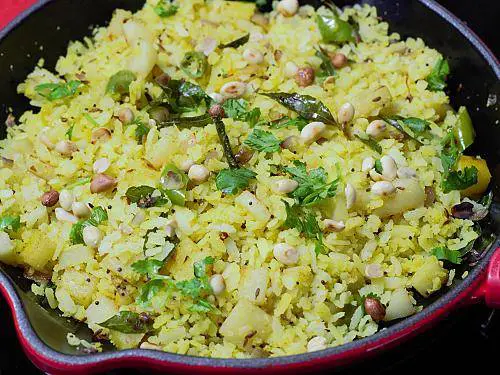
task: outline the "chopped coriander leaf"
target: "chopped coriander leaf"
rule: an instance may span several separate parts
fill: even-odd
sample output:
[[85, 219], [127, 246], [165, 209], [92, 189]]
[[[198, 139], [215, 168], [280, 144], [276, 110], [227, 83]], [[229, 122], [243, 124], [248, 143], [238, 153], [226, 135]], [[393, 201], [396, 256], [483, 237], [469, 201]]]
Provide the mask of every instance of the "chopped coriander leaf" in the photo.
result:
[[462, 171], [451, 171], [442, 182], [443, 193], [447, 193], [454, 190], [463, 190], [467, 188], [476, 184], [478, 180], [478, 172], [477, 167], [473, 166], [471, 167], [467, 167]]
[[76, 94], [79, 88], [83, 83], [77, 80], [72, 80], [66, 83], [46, 83], [35, 86], [35, 91], [42, 96], [50, 101], [52, 101], [72, 96]]
[[134, 312], [126, 311], [121, 311], [121, 312], [102, 323], [98, 324], [101, 326], [108, 329], [130, 334], [133, 333], [145, 333], [149, 332], [153, 330], [153, 319], [145, 319], [139, 314]]
[[132, 269], [136, 272], [142, 275], [152, 276], [158, 273], [159, 270], [163, 267], [164, 263], [163, 261], [160, 261], [156, 259], [144, 259], [136, 262], [131, 265]]
[[381, 162], [380, 158], [379, 160], [378, 158], [375, 162], [375, 171], [380, 174], [382, 174], [383, 168]]
[[148, 303], [156, 295], [163, 289], [165, 288], [165, 284], [166, 280], [158, 279], [153, 279], [143, 285], [140, 289], [140, 293], [138, 299], [139, 302], [143, 304]]
[[454, 168], [457, 163], [459, 158], [460, 158], [460, 154], [457, 146], [455, 140], [454, 134], [450, 132], [443, 138], [442, 142], [443, 148], [440, 156], [444, 172], [444, 176], [446, 177], [450, 171]]
[[198, 299], [193, 305], [189, 307], [189, 311], [194, 312], [199, 312], [206, 313], [211, 311], [215, 309], [215, 307], [209, 302], [203, 299]]
[[281, 141], [277, 138], [270, 132], [259, 129], [254, 129], [253, 131], [244, 142], [244, 144], [257, 151], [271, 153], [280, 151], [281, 149], [280, 145]]
[[286, 219], [283, 225], [287, 228], [294, 228], [298, 230], [300, 232], [304, 232], [303, 223], [301, 219], [302, 210], [300, 206], [296, 205], [291, 206], [288, 202], [284, 201], [286, 213]]
[[261, 113], [259, 108], [248, 109], [248, 102], [243, 99], [227, 99], [222, 105], [222, 106], [227, 117], [237, 120], [242, 121], [248, 122], [251, 127], [255, 126], [259, 120]]
[[150, 129], [150, 127], [145, 124], [141, 119], [137, 118], [130, 124], [132, 125], [136, 125], [135, 134], [135, 136], [137, 140], [137, 142], [142, 143], [145, 136], [149, 133]]
[[247, 112], [248, 108], [248, 103], [246, 100], [242, 99], [227, 99], [222, 105], [222, 107], [227, 117], [235, 119], [239, 119], [240, 118]]
[[193, 267], [194, 269], [194, 273], [195, 277], [200, 278], [205, 277], [206, 275], [206, 266], [209, 265], [213, 264], [215, 260], [214, 259], [213, 257], [209, 256], [200, 261], [194, 263]]
[[111, 95], [118, 96], [125, 95], [129, 93], [129, 87], [132, 82], [136, 80], [136, 75], [132, 72], [128, 70], [121, 70], [111, 76], [106, 87], [106, 93]]
[[338, 179], [332, 181], [327, 183], [327, 175], [325, 171], [322, 167], [315, 169], [313, 169], [308, 172], [304, 163], [296, 160], [293, 167], [285, 167], [284, 170], [291, 175], [293, 179], [299, 183], [299, 186], [289, 195], [295, 198], [300, 205], [311, 205], [323, 199], [335, 196], [336, 194]]
[[311, 212], [305, 211], [302, 207], [297, 205], [291, 206], [285, 201], [284, 201], [286, 213], [286, 219], [283, 225], [286, 228], [295, 228], [307, 238], [315, 240], [315, 250], [316, 254], [323, 253], [325, 248], [322, 239], [323, 239], [321, 231], [315, 215]]
[[320, 66], [321, 71], [319, 71], [316, 75], [316, 77], [321, 77], [325, 78], [329, 76], [334, 76], [335, 74], [335, 69], [331, 61], [327, 51], [320, 47], [318, 47], [316, 51], [316, 56], [318, 57], [322, 60], [322, 64]]
[[433, 68], [426, 80], [428, 83], [428, 89], [431, 91], [440, 91], [446, 89], [446, 83], [445, 81], [447, 76], [450, 72], [449, 65], [446, 59], [440, 58], [436, 63]]
[[256, 173], [248, 169], [244, 168], [234, 168], [228, 169], [221, 170], [218, 174], [216, 178], [216, 185], [217, 189], [227, 194], [233, 194], [237, 193], [240, 189], [244, 189], [249, 185], [249, 181], [255, 177]]
[[4, 216], [0, 217], [0, 230], [2, 231], [9, 230], [16, 231], [20, 229], [20, 216]]
[[436, 256], [437, 259], [441, 260], [445, 260], [450, 262], [454, 264], [461, 264], [462, 260], [462, 255], [460, 251], [461, 250], [451, 250], [446, 247], [437, 247], [431, 250], [432, 255]]
[[81, 220], [74, 224], [73, 225], [70, 231], [70, 239], [73, 244], [84, 244], [83, 235], [83, 230], [85, 226], [94, 226], [96, 227], [104, 221], [108, 220], [108, 216], [105, 210], [102, 207], [98, 206], [92, 209], [89, 219], [85, 220]]
[[157, 5], [153, 8], [155, 12], [159, 17], [164, 18], [169, 17], [176, 14], [179, 8], [179, 6], [163, 0], [160, 0]]
[[68, 129], [65, 134], [68, 138], [70, 140], [72, 140], [72, 137], [74, 128], [75, 124], [71, 125]]

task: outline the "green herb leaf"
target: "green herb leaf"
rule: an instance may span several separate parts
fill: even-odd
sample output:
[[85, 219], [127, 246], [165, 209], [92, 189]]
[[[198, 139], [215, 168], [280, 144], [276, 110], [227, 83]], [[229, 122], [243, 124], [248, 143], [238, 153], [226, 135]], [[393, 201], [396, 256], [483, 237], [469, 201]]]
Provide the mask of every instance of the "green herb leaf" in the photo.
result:
[[455, 140], [454, 134], [450, 132], [443, 138], [442, 142], [443, 148], [440, 157], [442, 164], [444, 172], [444, 177], [446, 178], [450, 171], [454, 168], [457, 163], [459, 158], [460, 158], [460, 154], [457, 146]]
[[282, 128], [289, 127], [296, 127], [300, 132], [308, 123], [308, 121], [300, 117], [293, 119], [286, 117], [285, 117], [281, 119], [280, 120], [271, 122], [270, 126], [277, 129]]
[[90, 225], [97, 226], [103, 222], [108, 220], [108, 216], [107, 213], [103, 207], [97, 206], [92, 209], [89, 219], [87, 220]]
[[296, 205], [290, 206], [288, 202], [284, 201], [283, 202], [285, 205], [286, 215], [286, 219], [283, 225], [287, 228], [294, 228], [298, 230], [299, 232], [303, 232], [304, 228], [303, 223], [301, 219], [302, 210], [300, 206]]
[[226, 48], [237, 48], [245, 44], [249, 41], [250, 34], [247, 34], [235, 40], [228, 43], [219, 45], [219, 48], [223, 49]]
[[283, 225], [286, 228], [295, 228], [307, 238], [315, 240], [315, 250], [316, 254], [324, 252], [325, 248], [323, 241], [323, 236], [315, 215], [311, 212], [307, 212], [301, 207], [297, 205], [291, 206], [285, 201], [284, 201], [286, 212], [286, 219]]
[[75, 124], [71, 125], [68, 129], [65, 134], [69, 140], [72, 140], [72, 137]]
[[244, 142], [244, 144], [257, 151], [271, 153], [280, 151], [281, 149], [280, 145], [281, 141], [277, 138], [270, 132], [259, 129], [254, 129], [252, 132]]
[[380, 154], [382, 153], [382, 148], [379, 144], [376, 139], [365, 133], [358, 133], [354, 135], [363, 143], [375, 151]]
[[212, 118], [207, 114], [202, 114], [204, 115], [189, 117], [174, 117], [167, 121], [157, 124], [157, 128], [162, 128], [172, 126], [176, 126], [181, 129], [185, 128], [198, 127], [203, 127], [213, 122]]
[[222, 106], [227, 117], [232, 118], [236, 120], [248, 122], [251, 127], [255, 126], [260, 118], [261, 112], [259, 108], [255, 108], [251, 110], [248, 110], [248, 102], [243, 99], [227, 99], [222, 105]]
[[332, 13], [331, 15], [317, 15], [316, 19], [321, 36], [322, 36], [323, 42], [328, 43], [336, 43], [355, 42], [355, 30], [352, 25], [345, 21], [340, 19], [336, 14]]
[[320, 65], [322, 76], [326, 77], [335, 75], [335, 68], [328, 55], [327, 51], [320, 47], [318, 47], [316, 51], [316, 56], [320, 58], [322, 60], [322, 64]]
[[176, 14], [179, 8], [180, 7], [167, 1], [161, 0], [160, 0], [157, 5], [153, 8], [155, 12], [159, 17], [164, 18], [172, 16]]
[[431, 91], [440, 91], [446, 89], [446, 83], [445, 81], [447, 76], [450, 72], [449, 65], [446, 59], [440, 58], [436, 63], [433, 68], [430, 74], [426, 79], [428, 83], [428, 89]]
[[383, 120], [404, 134], [417, 141], [422, 144], [425, 139], [431, 138], [431, 136], [428, 131], [430, 127], [430, 123], [425, 120], [413, 117], [406, 118], [399, 116], [394, 116], [390, 117], [382, 117]]
[[454, 190], [463, 190], [467, 188], [476, 184], [478, 180], [478, 171], [476, 167], [472, 166], [473, 167], [467, 167], [462, 171], [453, 171], [449, 172], [446, 178], [442, 182], [443, 193], [447, 193]]
[[144, 304], [150, 302], [153, 297], [158, 294], [161, 290], [165, 288], [165, 284], [166, 280], [158, 279], [153, 279], [141, 286], [140, 293], [138, 298], [138, 302]]
[[451, 250], [446, 247], [437, 247], [433, 249], [432, 248], [431, 254], [435, 256], [436, 256], [437, 259], [441, 260], [445, 260], [450, 262], [454, 264], [461, 264], [462, 260], [462, 255], [460, 251], [458, 250]]
[[293, 179], [299, 183], [299, 185], [290, 195], [296, 199], [298, 203], [305, 206], [314, 204], [325, 198], [332, 197], [336, 195], [338, 179], [332, 181], [327, 184], [327, 175], [325, 171], [322, 167], [307, 172], [305, 164], [295, 159], [294, 163], [294, 167], [286, 167], [283, 169], [293, 177]]
[[0, 230], [2, 231], [9, 230], [16, 231], [20, 229], [20, 216], [4, 216], [0, 217]]
[[153, 319], [146, 319], [142, 318], [140, 314], [128, 311], [121, 311], [116, 315], [102, 323], [98, 324], [101, 326], [108, 329], [130, 334], [133, 333], [145, 333], [149, 332], [153, 330]]
[[328, 108], [320, 101], [309, 95], [302, 95], [295, 93], [264, 93], [262, 94], [276, 101], [285, 107], [295, 112], [304, 119], [310, 121], [320, 121], [326, 124], [336, 125], [336, 121]]
[[216, 178], [216, 187], [224, 193], [229, 194], [233, 194], [237, 193], [241, 189], [246, 188], [249, 184], [250, 180], [256, 176], [256, 173], [248, 169], [244, 168], [234, 168], [232, 169], [224, 169], [219, 172]]
[[83, 230], [85, 226], [94, 226], [96, 227], [104, 221], [108, 220], [108, 216], [105, 210], [102, 207], [98, 206], [92, 209], [89, 219], [85, 220], [81, 220], [74, 224], [73, 225], [70, 232], [70, 239], [73, 244], [84, 244], [83, 235]]
[[214, 260], [215, 261], [213, 257], [209, 256], [200, 261], [194, 263], [193, 267], [194, 269], [194, 273], [195, 277], [200, 278], [205, 277], [206, 275], [206, 266], [209, 265], [214, 264]]
[[136, 118], [130, 125], [136, 125], [135, 134], [136, 139], [138, 143], [142, 143], [145, 136], [149, 133], [150, 129], [150, 127], [143, 122], [140, 118]]
[[198, 299], [189, 309], [189, 311], [194, 312], [208, 313], [209, 312], [215, 309], [215, 307], [209, 302], [203, 299]]
[[136, 75], [132, 72], [128, 70], [121, 70], [116, 73], [112, 76], [110, 78], [106, 87], [106, 93], [118, 96], [129, 94], [129, 87], [132, 82], [136, 80]]
[[131, 266], [134, 271], [142, 275], [152, 276], [157, 274], [159, 270], [163, 267], [164, 263], [163, 261], [160, 261], [156, 259], [144, 259], [133, 263]]
[[50, 101], [52, 101], [72, 96], [76, 94], [78, 89], [83, 83], [80, 81], [72, 80], [66, 83], [46, 83], [35, 86], [35, 91], [42, 96]]
[[381, 162], [380, 158], [379, 160], [378, 158], [375, 162], [375, 171], [380, 174], [382, 174], [383, 168]]
[[197, 79], [202, 77], [207, 69], [208, 65], [207, 58], [202, 52], [192, 51], [187, 53], [186, 53], [183, 59], [180, 64], [180, 69], [187, 75], [191, 78]]

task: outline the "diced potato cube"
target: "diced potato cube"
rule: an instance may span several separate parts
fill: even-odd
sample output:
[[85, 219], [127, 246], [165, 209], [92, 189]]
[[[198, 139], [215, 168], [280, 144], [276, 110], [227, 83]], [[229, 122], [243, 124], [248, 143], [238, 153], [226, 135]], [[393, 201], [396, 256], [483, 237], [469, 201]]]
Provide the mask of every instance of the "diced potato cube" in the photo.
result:
[[220, 328], [219, 333], [229, 342], [241, 347], [249, 340], [265, 340], [272, 332], [272, 320], [271, 316], [261, 309], [245, 299], [241, 299], [236, 305], [226, 319]]
[[432, 293], [440, 289], [443, 283], [447, 277], [447, 271], [443, 269], [436, 257], [432, 256], [427, 258], [424, 264], [416, 271], [411, 280], [411, 284], [422, 296], [427, 297]]
[[110, 340], [116, 347], [116, 348], [121, 350], [128, 349], [136, 348], [142, 340], [144, 336], [144, 333], [131, 334], [127, 334], [112, 330], [110, 330], [109, 336]]
[[406, 289], [398, 289], [392, 293], [386, 310], [386, 314], [384, 320], [387, 321], [406, 317], [414, 314], [416, 310], [414, 306]]
[[266, 206], [261, 203], [253, 194], [248, 191], [245, 191], [239, 195], [235, 200], [236, 204], [246, 210], [252, 215], [253, 215], [255, 219], [261, 222], [267, 223], [269, 220], [271, 215]]
[[241, 290], [241, 296], [258, 305], [263, 304], [266, 299], [266, 292], [268, 285], [269, 277], [267, 268], [260, 268], [249, 271], [246, 276]]

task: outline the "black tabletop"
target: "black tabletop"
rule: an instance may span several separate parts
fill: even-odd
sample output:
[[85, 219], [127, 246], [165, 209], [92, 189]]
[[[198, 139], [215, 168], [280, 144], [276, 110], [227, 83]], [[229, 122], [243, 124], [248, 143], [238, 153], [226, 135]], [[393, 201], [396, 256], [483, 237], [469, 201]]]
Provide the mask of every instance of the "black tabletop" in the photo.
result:
[[[358, 373], [391, 375], [392, 374], [425, 373], [462, 374], [467, 366], [473, 365], [477, 370], [489, 368], [496, 369], [500, 352], [500, 310], [496, 312], [481, 305], [475, 305], [455, 312], [434, 328], [415, 339], [377, 357], [347, 368], [339, 368], [327, 371], [345, 375]], [[497, 24], [500, 13], [500, 0], [439, 0], [439, 2], [465, 21], [489, 46], [498, 57], [500, 51], [500, 35]], [[19, 344], [13, 327], [11, 315], [5, 303], [0, 298], [0, 375], [17, 374], [28, 375], [40, 373], [26, 358]], [[123, 370], [112, 372], [117, 375], [142, 373], [135, 370]]]

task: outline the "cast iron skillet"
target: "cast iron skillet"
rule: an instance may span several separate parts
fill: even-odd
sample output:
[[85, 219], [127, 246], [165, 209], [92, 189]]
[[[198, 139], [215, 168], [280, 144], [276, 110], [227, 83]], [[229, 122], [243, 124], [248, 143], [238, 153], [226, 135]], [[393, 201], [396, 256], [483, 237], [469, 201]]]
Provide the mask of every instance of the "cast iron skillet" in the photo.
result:
[[[71, 332], [82, 338], [91, 339], [91, 332], [80, 324], [60, 317], [49, 309], [44, 308], [29, 291], [30, 284], [17, 269], [0, 264], [0, 288], [11, 307], [21, 343], [31, 360], [43, 370], [52, 373], [88, 373], [120, 367], [141, 367], [178, 372], [219, 373], [248, 372], [257, 369], [266, 373], [315, 369], [345, 364], [392, 346], [416, 334], [441, 319], [458, 306], [481, 299], [494, 307], [500, 307], [500, 251], [494, 252], [500, 243], [498, 237], [496, 243], [488, 249], [470, 270], [469, 275], [465, 280], [458, 280], [449, 290], [434, 298], [422, 312], [392, 325], [373, 336], [338, 347], [317, 352], [269, 359], [214, 359], [179, 355], [147, 350], [105, 351], [99, 354], [85, 354], [69, 346], [66, 341], [66, 333]], [[380, 16], [390, 23], [390, 30], [398, 32], [404, 37], [422, 37], [428, 45], [441, 51], [449, 60], [452, 74], [449, 78], [449, 91], [454, 109], [466, 104], [470, 112], [477, 132], [476, 142], [468, 154], [480, 154], [486, 158], [495, 178], [499, 171], [500, 149], [497, 145], [500, 134], [498, 105], [486, 106], [488, 96], [500, 95], [500, 68], [497, 60], [476, 35], [455, 17], [432, 0], [364, 0], [360, 2], [377, 6]], [[0, 124], [0, 136], [5, 137], [4, 121], [10, 108], [17, 116], [29, 108], [27, 99], [16, 94], [16, 86], [30, 73], [40, 57], [44, 57], [47, 68], [53, 68], [58, 56], [65, 54], [67, 43], [90, 34], [91, 25], [104, 25], [111, 17], [113, 10], [117, 8], [136, 10], [143, 5], [144, 0], [40, 0], [0, 32]], [[494, 182], [495, 203], [492, 208], [492, 227], [495, 232], [500, 231], [499, 200], [498, 185]], [[350, 5], [358, 1], [337, 1], [337, 6]], [[320, 1], [301, 1], [316, 5]]]

